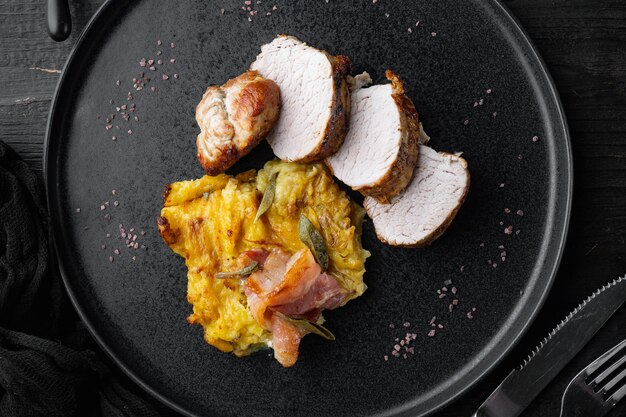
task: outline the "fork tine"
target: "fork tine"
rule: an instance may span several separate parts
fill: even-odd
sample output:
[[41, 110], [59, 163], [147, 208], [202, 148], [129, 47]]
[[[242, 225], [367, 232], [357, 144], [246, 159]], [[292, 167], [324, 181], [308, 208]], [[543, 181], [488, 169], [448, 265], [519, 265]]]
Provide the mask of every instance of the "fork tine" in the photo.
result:
[[612, 402], [616, 403], [620, 401], [625, 397], [626, 397], [626, 381], [622, 381], [625, 382], [624, 385], [611, 396], [606, 400], [614, 401]]
[[[597, 376], [593, 380], [588, 383], [593, 387], [604, 385], [607, 379], [612, 373], [626, 362], [626, 353], [624, 356], [620, 358]], [[612, 358], [616, 355], [612, 355], [611, 358]]]
[[587, 367], [587, 375], [591, 375], [595, 372], [620, 352], [626, 345], [626, 339], [607, 352]]
[[613, 378], [602, 388], [601, 392], [603, 395], [607, 392], [610, 391], [616, 386], [621, 387], [619, 386], [625, 385], [626, 387], [626, 369], [623, 369], [620, 373]]

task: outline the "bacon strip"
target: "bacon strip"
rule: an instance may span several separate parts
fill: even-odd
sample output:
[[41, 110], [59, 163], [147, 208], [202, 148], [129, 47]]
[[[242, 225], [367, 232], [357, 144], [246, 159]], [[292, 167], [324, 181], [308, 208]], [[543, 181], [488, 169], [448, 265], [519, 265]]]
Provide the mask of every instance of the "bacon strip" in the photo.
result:
[[317, 320], [324, 309], [333, 309], [339, 307], [346, 299], [348, 292], [339, 285], [334, 277], [325, 273], [321, 273], [321, 269], [308, 249], [304, 249], [291, 256], [282, 250], [273, 250], [266, 258], [261, 270], [254, 273], [246, 280], [246, 293], [250, 310], [255, 318], [263, 328], [272, 332], [275, 357], [284, 367], [292, 366], [297, 360], [300, 340], [306, 333], [290, 322], [273, 313], [279, 312], [285, 315], [308, 320], [313, 322]]

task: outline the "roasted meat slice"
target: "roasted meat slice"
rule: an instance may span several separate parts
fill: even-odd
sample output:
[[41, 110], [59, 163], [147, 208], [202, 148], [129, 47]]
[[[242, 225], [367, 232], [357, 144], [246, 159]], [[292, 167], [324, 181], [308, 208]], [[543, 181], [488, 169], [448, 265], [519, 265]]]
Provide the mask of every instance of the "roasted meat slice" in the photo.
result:
[[228, 81], [223, 86], [212, 86], [208, 87], [196, 109], [196, 119], [201, 131], [197, 138], [197, 157], [205, 172], [209, 175], [216, 175], [223, 172], [248, 153], [270, 132], [278, 118], [280, 107], [280, 89], [273, 81], [263, 78], [255, 71], [249, 71]]
[[277, 157], [286, 161], [312, 162], [324, 159], [337, 151], [343, 142], [348, 129], [350, 110], [349, 90], [346, 78], [351, 66], [349, 58], [344, 56], [332, 56], [324, 51], [312, 47], [293, 37], [280, 35], [270, 43], [263, 46], [262, 51], [250, 68], [256, 70], [264, 77], [271, 79], [279, 85], [282, 97], [282, 110], [278, 123], [267, 139]]
[[368, 215], [372, 218], [378, 238], [384, 242], [394, 246], [425, 247], [442, 235], [456, 215], [465, 198], [469, 188], [470, 176], [466, 161], [461, 157], [443, 152], [439, 153], [426, 146], [420, 146], [420, 154], [414, 178], [403, 193], [391, 199], [390, 204], [382, 204], [370, 197], [365, 198], [364, 205]]
[[343, 145], [335, 154], [325, 160], [337, 178], [352, 188], [381, 202], [386, 202], [403, 191], [411, 180], [419, 152], [418, 142], [420, 133], [418, 115], [412, 102], [405, 94], [404, 84], [396, 74], [388, 70], [385, 77], [392, 83], [371, 86], [366, 88], [360, 88], [367, 79], [363, 74], [355, 78], [355, 89], [351, 94], [351, 109], [350, 128]]

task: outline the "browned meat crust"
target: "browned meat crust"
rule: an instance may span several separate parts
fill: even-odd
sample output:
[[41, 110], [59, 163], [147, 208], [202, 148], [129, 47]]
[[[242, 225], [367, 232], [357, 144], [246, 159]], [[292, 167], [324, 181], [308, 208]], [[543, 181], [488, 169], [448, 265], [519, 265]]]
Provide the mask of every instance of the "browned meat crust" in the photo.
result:
[[196, 142], [198, 151], [197, 156], [200, 163], [208, 175], [216, 175], [223, 172], [252, 150], [271, 130], [278, 119], [280, 108], [280, 89], [273, 81], [263, 78], [255, 71], [249, 71], [228, 81], [222, 86], [212, 86], [208, 87], [196, 109], [196, 118], [201, 129]]

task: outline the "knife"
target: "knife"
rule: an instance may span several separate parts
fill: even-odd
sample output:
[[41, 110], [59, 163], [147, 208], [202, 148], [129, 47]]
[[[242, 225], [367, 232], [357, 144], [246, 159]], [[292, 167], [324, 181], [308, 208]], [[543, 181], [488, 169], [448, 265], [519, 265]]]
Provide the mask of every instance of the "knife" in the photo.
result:
[[626, 300], [626, 276], [617, 279], [603, 286], [586, 299], [559, 324], [549, 334], [531, 353], [521, 366], [513, 370], [501, 384], [479, 408], [473, 417], [517, 417], [549, 383], [574, 357], [620, 307]]

